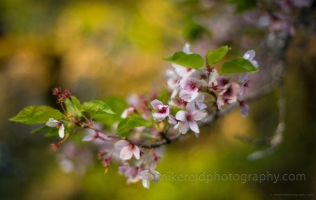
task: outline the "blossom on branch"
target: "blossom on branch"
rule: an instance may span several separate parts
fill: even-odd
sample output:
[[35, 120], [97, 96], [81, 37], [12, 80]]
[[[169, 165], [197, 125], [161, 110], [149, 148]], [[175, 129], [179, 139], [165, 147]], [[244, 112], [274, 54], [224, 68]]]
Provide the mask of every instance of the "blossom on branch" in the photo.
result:
[[148, 169], [150, 170], [145, 170], [141, 172], [140, 173], [140, 178], [142, 179], [142, 183], [145, 188], [149, 189], [150, 185], [150, 181], [153, 180], [154, 182], [158, 182], [160, 181], [160, 177], [158, 176], [162, 175], [158, 172], [152, 169]]
[[194, 102], [191, 102], [190, 104], [189, 102], [186, 108], [186, 111], [179, 111], [176, 115], [176, 120], [179, 120], [179, 131], [183, 134], [188, 133], [186, 132], [190, 129], [196, 133], [199, 133], [199, 128], [196, 122], [197, 121], [202, 120], [206, 115], [206, 113], [204, 111], [200, 110], [195, 110]]
[[162, 105], [164, 104], [160, 101], [156, 99], [151, 102], [152, 107], [158, 112], [156, 112], [152, 114], [153, 118], [157, 121], [161, 121], [165, 119], [169, 114], [169, 110], [170, 110], [168, 105]]
[[115, 147], [120, 153], [119, 154], [121, 159], [123, 160], [127, 160], [131, 159], [134, 154], [134, 157], [137, 159], [141, 158], [140, 157], [140, 149], [133, 143], [129, 142], [125, 140], [118, 140], [120, 141], [116, 142]]
[[59, 133], [60, 138], [64, 138], [65, 134], [64, 133], [64, 126], [62, 122], [63, 121], [59, 121], [52, 118], [50, 118], [48, 122], [46, 124], [47, 126], [52, 127], [56, 127], [60, 130], [58, 130], [58, 135]]

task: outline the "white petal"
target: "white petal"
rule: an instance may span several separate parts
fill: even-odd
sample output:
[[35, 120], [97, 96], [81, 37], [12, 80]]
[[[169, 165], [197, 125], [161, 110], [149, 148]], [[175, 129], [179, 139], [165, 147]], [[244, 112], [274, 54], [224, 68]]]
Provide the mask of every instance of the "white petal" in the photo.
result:
[[194, 121], [197, 121], [203, 119], [206, 115], [206, 113], [200, 110], [194, 110], [196, 111], [192, 112], [191, 116], [192, 116]]
[[211, 73], [209, 79], [209, 86], [211, 86], [212, 81], [216, 86], [217, 82], [217, 79], [219, 75], [218, 75], [217, 71], [215, 71]]
[[202, 102], [196, 102], [196, 104], [198, 107], [198, 108], [202, 110], [203, 109], [207, 108], [206, 104], [205, 104]]
[[168, 113], [156, 113], [158, 112], [152, 114], [154, 119], [157, 121], [160, 121], [165, 120], [163, 119], [169, 115], [169, 111]]
[[194, 121], [189, 121], [189, 123], [190, 129], [196, 133], [199, 133], [199, 128], [196, 122]]
[[198, 89], [197, 87], [196, 89], [192, 94], [190, 101], [187, 102], [189, 102], [194, 101], [192, 100], [196, 100], [195, 99], [198, 95], [199, 94]]
[[249, 106], [245, 103], [244, 103], [240, 105], [240, 112], [243, 117], [249, 116], [248, 115]]
[[246, 52], [244, 56], [244, 58], [249, 60], [253, 60], [253, 59], [255, 56], [255, 51], [254, 50], [250, 50]]
[[174, 117], [171, 115], [167, 116], [169, 117], [169, 121], [167, 121], [171, 124], [176, 125], [178, 122], [175, 117]]
[[257, 68], [258, 68], [258, 64], [257, 61], [253, 60], [251, 62], [254, 67]]
[[124, 147], [128, 146], [129, 144], [130, 143], [125, 140], [119, 140], [119, 141], [115, 143], [115, 148], [118, 149], [122, 149]]
[[159, 108], [159, 107], [157, 106], [162, 105], [164, 104], [160, 101], [156, 99], [151, 102], [152, 107], [156, 110], [160, 109]]
[[220, 107], [224, 105], [225, 104], [223, 100], [222, 96], [218, 96], [217, 100], [217, 104], [220, 110]]
[[132, 157], [133, 153], [133, 152], [130, 148], [129, 146], [124, 146], [126, 147], [123, 147], [120, 153], [120, 158], [123, 160], [128, 160]]
[[188, 125], [187, 121], [183, 122], [179, 122], [179, 131], [183, 134], [187, 133], [187, 132], [189, 129], [189, 123]]
[[178, 111], [176, 115], [176, 119], [182, 121], [187, 121], [186, 117], [187, 113], [184, 111]]
[[190, 52], [190, 44], [186, 43], [184, 47], [183, 48], [183, 52], [187, 54], [192, 54], [192, 52]]
[[133, 107], [128, 107], [128, 108], [124, 110], [121, 116], [121, 118], [125, 118], [136, 109]]
[[183, 100], [188, 102], [191, 101], [192, 96], [192, 92], [187, 90], [184, 90], [184, 89], [180, 91], [179, 95], [182, 100], [183, 98]]
[[150, 185], [150, 181], [148, 180], [143, 179], [142, 181], [143, 187], [149, 189]]
[[193, 113], [191, 112], [195, 111], [195, 107], [194, 102], [189, 102], [186, 107], [188, 113]]
[[172, 65], [175, 69], [176, 73], [181, 77], [186, 77], [192, 74], [195, 70], [193, 69], [187, 68], [180, 65], [179, 65], [172, 63]]
[[174, 89], [172, 93], [171, 98], [172, 99], [176, 96], [179, 90], [177, 87], [176, 89]]
[[64, 125], [62, 124], [59, 129], [58, 133], [59, 133], [60, 138], [64, 138], [65, 134], [64, 133]]
[[52, 127], [56, 127], [57, 126], [59, 121], [55, 120], [52, 118], [50, 118], [48, 122], [46, 124], [47, 126]]
[[140, 149], [136, 146], [134, 146], [133, 153], [136, 159], [139, 159], [140, 157]]
[[199, 93], [197, 97], [195, 99], [196, 102], [204, 102], [204, 94], [203, 93]]
[[94, 139], [94, 135], [89, 135], [85, 136], [82, 140], [83, 141], [92, 141]]

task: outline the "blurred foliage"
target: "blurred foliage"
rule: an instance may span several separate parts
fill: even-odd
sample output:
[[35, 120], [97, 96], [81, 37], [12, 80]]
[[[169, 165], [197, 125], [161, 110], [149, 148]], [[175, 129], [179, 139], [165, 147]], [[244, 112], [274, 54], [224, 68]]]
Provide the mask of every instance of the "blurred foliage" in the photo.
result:
[[[260, 71], [257, 76], [258, 84], [253, 82], [252, 89], [270, 81], [278, 61], [272, 50], [268, 50], [262, 47], [269, 28], [254, 26], [253, 20], [259, 17], [251, 12], [244, 16], [235, 16], [232, 8], [227, 6], [227, 2], [237, 4], [236, 12], [242, 12], [252, 8], [257, 1], [240, 0], [228, 1], [195, 0], [191, 1], [97, 0], [88, 1], [60, 0], [2, 0], [0, 6], [0, 99], [2, 113], [0, 117], [0, 198], [6, 200], [19, 199], [141, 199], [276, 199], [269, 194], [278, 193], [312, 193], [316, 191], [315, 184], [316, 127], [315, 119], [316, 107], [314, 102], [316, 81], [314, 64], [316, 55], [314, 26], [308, 26], [308, 20], [301, 23], [286, 52], [287, 66], [286, 84], [287, 88], [287, 112], [285, 137], [282, 145], [272, 155], [254, 162], [249, 162], [245, 159], [250, 153], [267, 148], [265, 140], [272, 136], [277, 124], [277, 111], [278, 91], [273, 92], [262, 99], [250, 104], [250, 117], [242, 118], [237, 110], [215, 123], [201, 130], [200, 138], [196, 139], [193, 134], [188, 134], [179, 141], [165, 147], [162, 159], [158, 164], [157, 170], [162, 173], [183, 173], [254, 174], [265, 173], [289, 174], [300, 173], [306, 175], [306, 181], [261, 182], [249, 181], [245, 183], [238, 181], [163, 181], [151, 184], [150, 190], [144, 189], [140, 183], [126, 185], [126, 178], [117, 173], [118, 163], [111, 163], [110, 171], [106, 174], [94, 151], [92, 162], [84, 170], [65, 173], [60, 169], [59, 160], [62, 152], [51, 151], [49, 144], [58, 141], [58, 137], [45, 137], [40, 133], [31, 136], [30, 132], [39, 126], [29, 126], [8, 122], [9, 118], [16, 115], [22, 108], [32, 105], [49, 105], [57, 109], [56, 100], [51, 94], [51, 89], [55, 87], [67, 88], [82, 102], [98, 99], [104, 100], [117, 113], [102, 121], [112, 120], [118, 121], [121, 112], [127, 104], [123, 99], [114, 106], [114, 98], [125, 99], [130, 93], [153, 93], [166, 86], [164, 70], [171, 65], [161, 59], [181, 49], [186, 40], [193, 44], [193, 51], [204, 55], [210, 49], [216, 49], [223, 44], [232, 47], [231, 54], [242, 56], [246, 50], [256, 49]], [[78, 135], [71, 136], [84, 150], [88, 144], [82, 144], [83, 133], [78, 131]], [[236, 133], [260, 142], [257, 143], [245, 143], [236, 139]], [[166, 96], [162, 91], [159, 96]]]

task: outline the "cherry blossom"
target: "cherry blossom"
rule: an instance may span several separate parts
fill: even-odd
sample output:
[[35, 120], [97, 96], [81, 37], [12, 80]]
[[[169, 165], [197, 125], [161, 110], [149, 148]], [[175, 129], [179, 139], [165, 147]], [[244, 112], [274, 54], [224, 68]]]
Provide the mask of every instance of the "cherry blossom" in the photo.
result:
[[168, 104], [172, 106], [176, 106], [180, 108], [185, 108], [188, 102], [185, 101], [179, 97], [177, 98], [175, 98], [169, 101]]
[[196, 133], [199, 133], [199, 128], [196, 122], [202, 119], [206, 116], [206, 113], [204, 111], [200, 110], [195, 110], [194, 102], [190, 103], [188, 103], [186, 111], [181, 111], [177, 112], [176, 117], [177, 120], [179, 120], [179, 131], [183, 134], [188, 133], [186, 132], [190, 129]]
[[249, 106], [243, 101], [240, 101], [238, 102], [240, 107], [240, 112], [243, 117], [249, 116], [248, 115]]
[[50, 118], [48, 122], [46, 124], [47, 126], [52, 127], [56, 127], [60, 130], [58, 130], [58, 135], [59, 133], [60, 138], [64, 138], [65, 135], [64, 130], [64, 126], [62, 122], [62, 121], [55, 120], [52, 118]]
[[154, 182], [158, 182], [160, 181], [160, 177], [158, 176], [162, 175], [158, 172], [152, 169], [148, 169], [150, 170], [145, 170], [141, 172], [140, 173], [140, 178], [142, 179], [142, 183], [145, 188], [149, 189], [150, 185], [150, 181], [153, 180]]
[[139, 178], [139, 174], [141, 170], [141, 168], [137, 166], [131, 166], [127, 163], [124, 163], [124, 165], [119, 167], [119, 172], [127, 177], [128, 177], [127, 184], [138, 182]]
[[200, 87], [203, 85], [204, 81], [203, 82], [199, 80], [192, 78], [188, 78], [186, 79], [182, 79], [180, 83], [181, 88], [182, 88], [179, 94], [180, 97], [184, 100], [188, 102], [190, 102], [192, 101], [198, 96]]
[[121, 115], [121, 118], [125, 118], [129, 115], [134, 112], [135, 108], [136, 107], [129, 107], [125, 109]]
[[253, 59], [255, 56], [255, 52], [254, 50], [250, 50], [248, 51], [244, 54], [243, 58], [246, 59], [251, 62], [254, 67], [258, 68], [258, 64], [257, 61], [253, 60]]
[[171, 90], [173, 90], [171, 97], [172, 98], [174, 98], [176, 96], [180, 89], [180, 87], [179, 82], [180, 84], [181, 77], [177, 75], [175, 71], [171, 70], [166, 70], [166, 74], [168, 78], [167, 82], [168, 86]]
[[134, 154], [134, 157], [137, 159], [141, 158], [140, 157], [140, 149], [134, 144], [125, 140], [118, 140], [120, 141], [116, 142], [115, 147], [120, 153], [119, 154], [121, 159], [123, 160], [127, 160], [131, 159]]
[[153, 100], [151, 103], [152, 107], [158, 112], [156, 112], [152, 114], [154, 119], [157, 121], [161, 121], [165, 119], [169, 114], [169, 106], [167, 105], [162, 105], [164, 104], [160, 101], [156, 99], [157, 100]]
[[249, 73], [243, 73], [245, 74], [240, 74], [239, 79], [240, 85], [241, 83], [239, 93], [240, 97], [241, 96], [245, 94], [246, 90], [247, 87], [248, 89], [249, 85], [250, 77]]

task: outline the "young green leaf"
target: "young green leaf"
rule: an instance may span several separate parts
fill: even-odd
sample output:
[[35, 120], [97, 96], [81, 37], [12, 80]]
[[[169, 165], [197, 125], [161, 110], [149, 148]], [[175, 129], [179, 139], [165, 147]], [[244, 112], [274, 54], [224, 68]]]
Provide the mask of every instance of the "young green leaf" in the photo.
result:
[[83, 109], [82, 106], [80, 102], [75, 96], [71, 96], [71, 100], [74, 106], [80, 111], [84, 110]]
[[259, 69], [255, 67], [247, 60], [243, 58], [236, 58], [232, 60], [224, 63], [221, 69], [221, 73], [223, 74], [236, 73], [256, 72], [260, 70]]
[[82, 107], [83, 107], [84, 110], [92, 114], [115, 114], [112, 110], [105, 102], [98, 100], [94, 100], [92, 101], [83, 103]]
[[[75, 98], [74, 99], [76, 100], [71, 99], [73, 100], [66, 99], [65, 102], [65, 104], [67, 112], [68, 112], [73, 116], [81, 117], [82, 116], [81, 112], [79, 108], [78, 109], [76, 105], [79, 102], [80, 107], [81, 107], [80, 102]], [[73, 102], [76, 102], [76, 104], [75, 103]]]
[[222, 46], [219, 49], [215, 50], [209, 50], [207, 53], [207, 61], [209, 65], [213, 65], [220, 61], [226, 54], [231, 48], [227, 46]]
[[63, 116], [63, 114], [58, 110], [52, 108], [48, 106], [31, 106], [24, 108], [18, 115], [8, 120], [21, 123], [30, 124], [40, 124], [45, 123], [50, 119], [48, 118], [53, 118], [57, 120], [61, 119]]
[[115, 122], [119, 122], [122, 120], [121, 115], [125, 109], [129, 106], [126, 100], [116, 97], [109, 97], [104, 100], [104, 101], [107, 105], [111, 107], [111, 109], [115, 110], [116, 114], [108, 115], [110, 114], [94, 114], [93, 117], [95, 120], [101, 123], [106, 127], [107, 127], [111, 128], [112, 126]]
[[150, 121], [148, 121], [141, 117], [136, 115], [134, 115], [134, 116], [123, 119], [118, 125], [117, 131], [118, 133], [122, 133], [136, 127], [145, 126], [149, 126], [153, 123]]
[[174, 53], [174, 55], [168, 58], [167, 58], [163, 60], [169, 61], [176, 64], [180, 65], [184, 67], [196, 69], [202, 68], [203, 66], [203, 58], [198, 54], [187, 54], [181, 51], [179, 52]]

